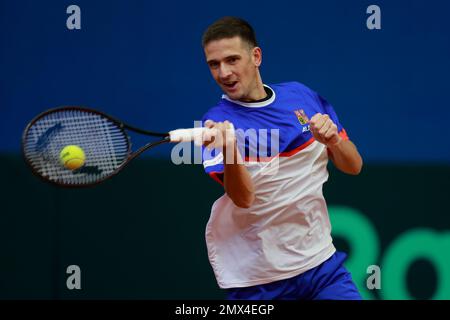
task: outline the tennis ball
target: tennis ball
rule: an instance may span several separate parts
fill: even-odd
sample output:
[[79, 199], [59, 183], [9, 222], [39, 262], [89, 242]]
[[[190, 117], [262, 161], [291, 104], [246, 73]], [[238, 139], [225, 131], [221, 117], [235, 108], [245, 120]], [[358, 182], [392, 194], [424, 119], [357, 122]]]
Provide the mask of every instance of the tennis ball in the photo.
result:
[[85, 154], [83, 150], [83, 149], [76, 145], [68, 145], [61, 150], [60, 155], [60, 160], [63, 166], [67, 168], [67, 169], [74, 170], [79, 168], [83, 166], [85, 161]]

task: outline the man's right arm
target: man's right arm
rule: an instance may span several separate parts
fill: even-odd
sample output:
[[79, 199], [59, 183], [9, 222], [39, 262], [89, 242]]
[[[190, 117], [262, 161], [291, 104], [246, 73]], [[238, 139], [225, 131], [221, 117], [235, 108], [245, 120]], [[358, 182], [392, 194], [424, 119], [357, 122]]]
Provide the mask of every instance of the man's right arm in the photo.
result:
[[224, 167], [224, 175], [223, 179], [225, 192], [232, 200], [235, 205], [242, 208], [249, 208], [252, 204], [255, 198], [254, 191], [254, 186], [249, 173], [246, 168], [242, 156], [237, 147], [237, 142], [235, 137], [231, 130], [232, 126], [228, 121], [222, 122], [216, 122], [209, 120], [205, 122], [205, 127], [217, 130], [215, 136], [210, 137], [204, 143], [206, 147], [222, 148]]

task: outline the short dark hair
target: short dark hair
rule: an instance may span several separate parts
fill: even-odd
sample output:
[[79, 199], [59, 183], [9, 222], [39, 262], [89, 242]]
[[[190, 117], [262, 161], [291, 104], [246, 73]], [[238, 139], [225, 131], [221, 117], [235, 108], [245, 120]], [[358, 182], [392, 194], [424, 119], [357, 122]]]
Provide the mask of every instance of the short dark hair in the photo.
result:
[[255, 33], [251, 25], [246, 21], [237, 17], [233, 17], [227, 16], [221, 18], [210, 25], [204, 33], [202, 39], [202, 46], [205, 47], [208, 43], [212, 41], [224, 39], [231, 38], [238, 36], [252, 48], [258, 46]]

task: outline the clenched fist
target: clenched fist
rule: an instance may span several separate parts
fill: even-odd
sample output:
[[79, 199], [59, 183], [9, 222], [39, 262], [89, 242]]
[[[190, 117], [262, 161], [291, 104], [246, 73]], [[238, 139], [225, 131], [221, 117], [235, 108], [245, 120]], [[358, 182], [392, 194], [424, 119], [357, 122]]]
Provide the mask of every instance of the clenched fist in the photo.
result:
[[316, 140], [327, 146], [333, 146], [338, 144], [342, 141], [342, 137], [340, 137], [338, 133], [337, 126], [327, 114], [316, 113], [310, 120], [310, 128], [311, 132]]
[[236, 139], [233, 124], [228, 121], [220, 122], [215, 122], [211, 120], [207, 120], [205, 123], [205, 127], [211, 129], [205, 132], [203, 136], [203, 143], [208, 149], [215, 148], [221, 148], [235, 145]]

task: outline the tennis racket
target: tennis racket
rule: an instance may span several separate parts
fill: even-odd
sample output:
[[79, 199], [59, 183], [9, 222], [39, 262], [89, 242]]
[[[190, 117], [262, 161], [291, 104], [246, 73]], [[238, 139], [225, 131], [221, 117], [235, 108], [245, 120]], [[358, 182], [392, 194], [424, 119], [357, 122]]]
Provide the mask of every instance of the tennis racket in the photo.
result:
[[[84, 187], [98, 184], [114, 176], [122, 170], [127, 164], [145, 151], [158, 145], [171, 142], [194, 141], [198, 144], [207, 128], [178, 129], [165, 133], [154, 132], [135, 128], [99, 111], [77, 106], [68, 106], [45, 111], [37, 116], [28, 124], [23, 133], [22, 140], [22, 149], [25, 160], [35, 174], [48, 182], [65, 187]], [[61, 162], [60, 157], [61, 150], [68, 145], [76, 145], [84, 151], [85, 159], [82, 166], [74, 170], [67, 169]], [[126, 132], [130, 131], [158, 138], [158, 140], [149, 142], [135, 151], [131, 151], [131, 138]]]

